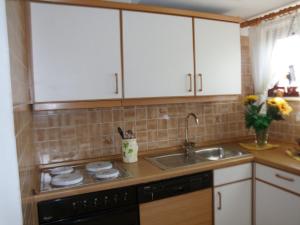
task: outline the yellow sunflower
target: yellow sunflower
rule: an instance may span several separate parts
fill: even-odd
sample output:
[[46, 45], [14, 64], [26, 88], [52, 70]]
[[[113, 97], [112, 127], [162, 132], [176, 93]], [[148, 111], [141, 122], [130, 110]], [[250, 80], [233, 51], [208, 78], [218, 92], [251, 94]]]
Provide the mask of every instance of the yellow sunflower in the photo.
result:
[[289, 115], [292, 110], [292, 108], [290, 106], [283, 98], [279, 97], [275, 97], [275, 98], [268, 99], [267, 102], [268, 105], [273, 107], [277, 107], [281, 114], [284, 115]]
[[267, 104], [271, 106], [275, 106], [280, 107], [281, 104], [285, 104], [285, 103], [287, 104], [285, 100], [284, 99], [279, 97], [274, 97], [276, 98], [272, 98], [267, 100]]
[[268, 105], [273, 106], [277, 106], [277, 105], [276, 101], [272, 98], [273, 99], [268, 99], [267, 102]]
[[279, 109], [282, 114], [286, 116], [287, 116], [292, 112], [292, 108], [290, 106], [287, 102], [282, 102], [284, 103], [280, 104]]
[[248, 95], [250, 96], [246, 96], [244, 100], [244, 103], [247, 104], [252, 104], [256, 102], [258, 100], [258, 96], [254, 95]]

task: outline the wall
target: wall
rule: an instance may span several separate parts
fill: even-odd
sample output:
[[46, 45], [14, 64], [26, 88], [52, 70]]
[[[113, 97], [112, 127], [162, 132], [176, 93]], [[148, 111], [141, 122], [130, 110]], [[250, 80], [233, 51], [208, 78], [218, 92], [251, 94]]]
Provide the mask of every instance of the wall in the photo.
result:
[[9, 60], [9, 53], [5, 6], [6, 4], [5, 0], [0, 0], [0, 94], [1, 98], [0, 105], [0, 140], [1, 146], [0, 169], [1, 184], [0, 187], [0, 224], [21, 225], [22, 223], [21, 198], [19, 181], [18, 164], [16, 150], [16, 142], [14, 133], [13, 112], [12, 103], [11, 82]]
[[33, 200], [33, 193], [32, 191], [36, 184], [35, 179], [35, 159], [32, 134], [32, 113], [30, 105], [30, 98], [29, 85], [30, 87], [28, 60], [26, 22], [26, 7], [27, 1], [21, 0], [6, 0], [6, 6], [8, 30], [9, 45], [10, 61], [11, 65], [10, 67], [11, 73], [13, 100], [15, 135], [17, 146], [18, 163], [19, 167], [20, 185], [22, 200], [23, 224], [26, 225], [32, 225], [36, 224], [36, 212]]
[[[145, 151], [154, 149], [182, 145], [184, 138], [184, 119], [188, 112], [195, 112], [198, 116], [200, 120], [200, 126], [197, 128], [191, 119], [190, 125], [190, 135], [193, 135], [192, 140], [201, 143], [205, 141], [210, 141], [229, 138], [239, 137], [248, 135], [247, 131], [244, 127], [243, 106], [238, 100], [237, 102], [201, 103], [195, 103], [149, 106], [120, 107], [100, 109], [66, 110], [34, 112], [34, 141], [37, 153], [38, 161], [43, 164], [62, 161], [96, 157], [120, 153], [120, 137], [117, 131], [118, 125], [124, 129], [131, 129], [136, 132], [140, 150]], [[242, 45], [242, 55], [243, 95], [248, 94], [253, 92], [251, 77], [249, 51], [249, 43], [247, 37], [242, 37], [241, 41]]]

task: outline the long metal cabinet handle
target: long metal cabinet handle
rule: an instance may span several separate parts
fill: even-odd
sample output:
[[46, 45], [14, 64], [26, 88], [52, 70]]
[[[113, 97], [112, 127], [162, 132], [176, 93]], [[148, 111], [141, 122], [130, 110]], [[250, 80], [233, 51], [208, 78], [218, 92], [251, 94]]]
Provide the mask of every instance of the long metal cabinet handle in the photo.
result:
[[116, 84], [114, 85], [116, 85], [115, 94], [118, 94], [119, 93], [119, 89], [118, 85], [119, 87], [118, 82], [118, 73], [115, 73], [115, 80]]
[[218, 196], [219, 204], [217, 208], [219, 210], [223, 209], [222, 208], [222, 196], [221, 192], [217, 192]]
[[274, 175], [278, 178], [291, 182], [292, 182], [296, 181], [292, 178], [288, 177], [278, 174]]
[[188, 74], [190, 81], [190, 86], [188, 90], [190, 92], [192, 92], [192, 74]]
[[200, 81], [200, 86], [198, 90], [200, 92], [204, 91], [203, 90], [203, 85], [202, 74], [200, 73], [198, 74]]

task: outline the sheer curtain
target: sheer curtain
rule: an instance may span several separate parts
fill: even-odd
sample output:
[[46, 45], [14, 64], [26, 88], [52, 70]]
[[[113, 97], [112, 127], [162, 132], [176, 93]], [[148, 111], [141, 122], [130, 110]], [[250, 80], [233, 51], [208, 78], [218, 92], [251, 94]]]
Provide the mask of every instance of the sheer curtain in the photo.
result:
[[[267, 93], [268, 89], [272, 88], [278, 80], [276, 80], [276, 71], [272, 70], [271, 64], [274, 47], [277, 40], [288, 37], [290, 32], [294, 32], [296, 34], [300, 33], [300, 14], [296, 14], [280, 17], [274, 20], [264, 22], [257, 26], [251, 27], [249, 30], [249, 36], [251, 51], [252, 65], [252, 69], [254, 85], [255, 93], [261, 96], [263, 101], [267, 97]], [[293, 20], [294, 20], [293, 26], [291, 27]]]

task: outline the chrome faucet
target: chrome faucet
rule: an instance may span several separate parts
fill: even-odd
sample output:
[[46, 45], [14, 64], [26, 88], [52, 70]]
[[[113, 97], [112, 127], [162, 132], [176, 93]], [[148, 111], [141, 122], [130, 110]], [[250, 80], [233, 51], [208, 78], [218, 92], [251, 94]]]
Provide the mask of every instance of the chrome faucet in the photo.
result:
[[191, 155], [192, 152], [193, 154], [193, 149], [195, 145], [195, 143], [194, 142], [190, 142], [188, 137], [189, 129], [188, 123], [189, 121], [190, 116], [194, 117], [195, 121], [196, 124], [199, 125], [199, 120], [197, 116], [193, 113], [190, 113], [186, 116], [185, 121], [185, 139], [184, 146], [187, 156]]

